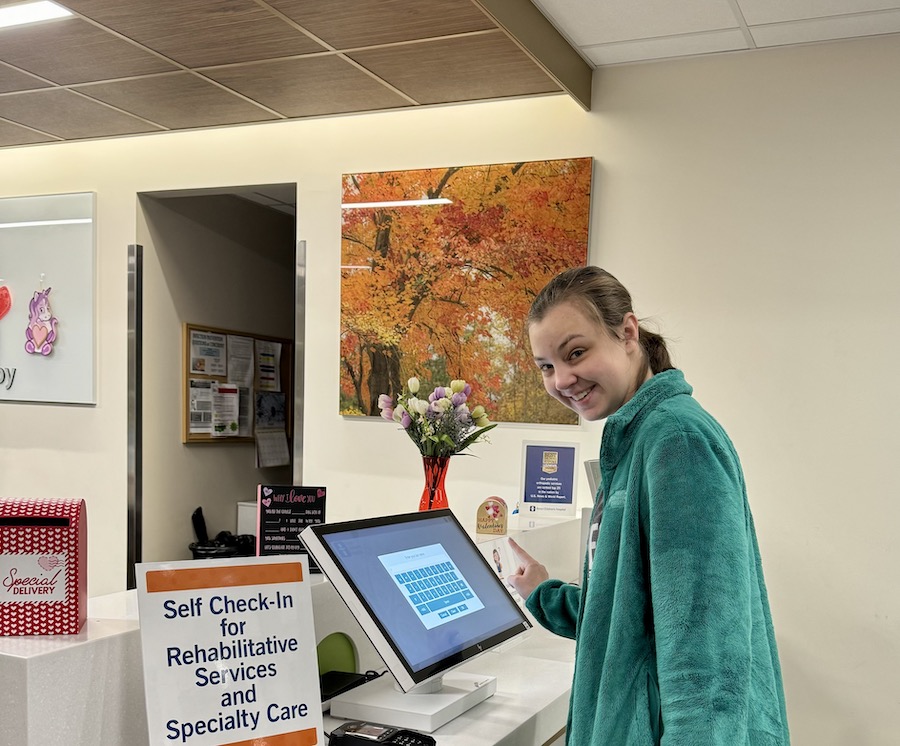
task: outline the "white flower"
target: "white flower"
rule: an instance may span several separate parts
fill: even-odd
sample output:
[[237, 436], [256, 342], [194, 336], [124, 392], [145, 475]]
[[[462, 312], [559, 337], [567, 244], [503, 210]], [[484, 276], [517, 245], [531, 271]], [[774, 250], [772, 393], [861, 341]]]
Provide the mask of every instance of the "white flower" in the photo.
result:
[[450, 388], [453, 393], [459, 393], [463, 391], [466, 385], [466, 381], [458, 379], [456, 380], [452, 380], [450, 384]]
[[418, 377], [413, 377], [408, 380], [407, 387], [410, 393], [414, 394], [418, 393], [420, 387], [420, 383]]
[[449, 399], [445, 397], [434, 401], [431, 406], [434, 411], [440, 414], [442, 414], [446, 412], [452, 407], [452, 403]]

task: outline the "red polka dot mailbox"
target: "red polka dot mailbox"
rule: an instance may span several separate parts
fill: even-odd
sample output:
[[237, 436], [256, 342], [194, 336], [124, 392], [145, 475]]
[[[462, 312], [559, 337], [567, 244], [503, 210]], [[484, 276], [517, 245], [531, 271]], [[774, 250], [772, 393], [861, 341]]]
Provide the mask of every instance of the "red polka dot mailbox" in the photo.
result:
[[86, 563], [86, 510], [84, 500], [79, 498], [41, 499], [18, 499], [0, 498], [0, 635], [43, 635], [78, 634], [86, 619], [87, 590]]

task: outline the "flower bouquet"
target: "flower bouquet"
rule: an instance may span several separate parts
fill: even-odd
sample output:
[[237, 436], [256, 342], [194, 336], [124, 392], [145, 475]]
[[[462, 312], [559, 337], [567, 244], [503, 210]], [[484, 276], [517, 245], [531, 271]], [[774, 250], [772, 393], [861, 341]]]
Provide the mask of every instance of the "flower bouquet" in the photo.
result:
[[426, 483], [419, 510], [448, 507], [444, 485], [444, 480], [450, 457], [459, 453], [478, 441], [497, 424], [490, 422], [483, 406], [479, 405], [469, 410], [468, 400], [472, 386], [463, 380], [454, 380], [447, 386], [438, 386], [425, 398], [419, 398], [420, 382], [414, 377], [409, 379], [407, 387], [399, 396], [396, 405], [391, 397], [384, 394], [379, 396], [378, 405], [383, 418], [399, 423], [418, 448], [423, 458], [426, 477]]

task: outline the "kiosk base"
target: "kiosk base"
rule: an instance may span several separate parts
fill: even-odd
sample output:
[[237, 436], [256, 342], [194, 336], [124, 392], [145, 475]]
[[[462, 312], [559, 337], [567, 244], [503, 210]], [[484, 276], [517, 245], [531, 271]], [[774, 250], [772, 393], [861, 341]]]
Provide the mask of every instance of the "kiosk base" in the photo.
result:
[[366, 721], [426, 732], [432, 732], [459, 715], [493, 695], [497, 685], [495, 677], [468, 673], [452, 672], [444, 675], [434, 687], [428, 685], [422, 690], [414, 690], [406, 694], [397, 688], [393, 678], [388, 674], [335, 697], [331, 701], [331, 713], [333, 717]]

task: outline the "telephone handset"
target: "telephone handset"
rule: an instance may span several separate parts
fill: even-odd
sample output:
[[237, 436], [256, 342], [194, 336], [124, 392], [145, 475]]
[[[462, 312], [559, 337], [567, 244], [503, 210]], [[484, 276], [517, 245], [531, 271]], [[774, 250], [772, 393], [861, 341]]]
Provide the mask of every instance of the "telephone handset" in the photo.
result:
[[366, 722], [354, 721], [342, 724], [330, 734], [328, 746], [356, 746], [360, 745], [371, 746], [375, 744], [388, 744], [392, 746], [437, 746], [434, 737], [419, 732]]

